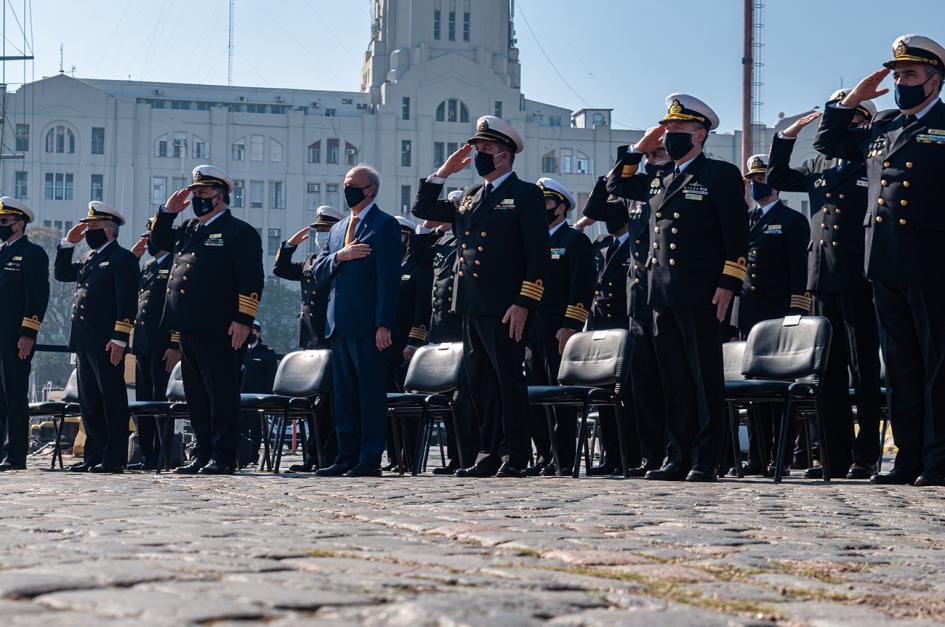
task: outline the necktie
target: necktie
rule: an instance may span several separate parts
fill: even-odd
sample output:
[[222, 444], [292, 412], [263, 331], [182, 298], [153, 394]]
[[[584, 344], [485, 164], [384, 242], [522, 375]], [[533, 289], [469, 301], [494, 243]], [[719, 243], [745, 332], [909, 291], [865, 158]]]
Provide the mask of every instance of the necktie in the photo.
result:
[[613, 238], [607, 249], [606, 254], [606, 261], [610, 261], [613, 255], [616, 253], [620, 246], [619, 238]]
[[752, 229], [763, 216], [763, 212], [761, 207], [756, 207], [751, 213], [750, 219], [751, 223], [750, 225]]
[[483, 196], [483, 198], [485, 198], [492, 194], [493, 189], [493, 185], [491, 183], [487, 183], [485, 187], [485, 192]]
[[344, 245], [346, 246], [354, 240], [354, 236], [359, 220], [357, 216], [352, 215], [347, 228], [345, 236]]

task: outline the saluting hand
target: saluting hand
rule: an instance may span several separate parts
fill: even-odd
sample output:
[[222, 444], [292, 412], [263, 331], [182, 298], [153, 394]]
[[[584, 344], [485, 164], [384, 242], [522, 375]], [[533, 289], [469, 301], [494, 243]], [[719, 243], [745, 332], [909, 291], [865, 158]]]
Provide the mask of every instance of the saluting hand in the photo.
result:
[[65, 237], [66, 241], [72, 244], [78, 244], [83, 238], [88, 227], [87, 223], [80, 222], [73, 226], [67, 233]]
[[441, 178], [446, 178], [451, 175], [459, 172], [467, 166], [473, 160], [469, 155], [473, 149], [473, 145], [465, 144], [450, 155], [444, 163], [440, 167], [434, 175]]
[[797, 137], [800, 131], [809, 124], [823, 115], [822, 112], [815, 111], [800, 118], [794, 122], [781, 133], [784, 137], [791, 138]]
[[131, 249], [131, 251], [136, 257], [140, 259], [143, 255], [146, 249], [148, 241], [148, 238], [142, 236], [135, 244]]
[[250, 326], [233, 321], [229, 328], [228, 333], [231, 337], [231, 346], [233, 350], [239, 350], [245, 342], [250, 332]]
[[882, 68], [861, 80], [847, 95], [840, 103], [842, 106], [851, 108], [855, 107], [865, 100], [870, 100], [883, 95], [889, 92], [888, 88], [879, 89], [879, 86], [886, 77], [890, 74], [891, 70], [886, 68]]
[[522, 306], [513, 304], [508, 309], [501, 321], [504, 324], [509, 323], [509, 337], [517, 342], [522, 340], [524, 329], [528, 314], [528, 309]]
[[310, 227], [306, 226], [300, 230], [295, 233], [286, 243], [290, 246], [296, 247], [309, 238], [308, 232], [309, 234]]
[[665, 132], [665, 127], [662, 125], [658, 125], [647, 130], [642, 137], [633, 147], [635, 153], [644, 153], [651, 152], [659, 148], [662, 142], [662, 138]]
[[164, 208], [166, 212], [178, 214], [188, 207], [191, 202], [187, 199], [191, 192], [188, 188], [182, 188], [170, 196], [165, 203]]
[[120, 362], [124, 354], [125, 347], [111, 340], [105, 345], [105, 351], [109, 353], [109, 358], [112, 365], [117, 366]]

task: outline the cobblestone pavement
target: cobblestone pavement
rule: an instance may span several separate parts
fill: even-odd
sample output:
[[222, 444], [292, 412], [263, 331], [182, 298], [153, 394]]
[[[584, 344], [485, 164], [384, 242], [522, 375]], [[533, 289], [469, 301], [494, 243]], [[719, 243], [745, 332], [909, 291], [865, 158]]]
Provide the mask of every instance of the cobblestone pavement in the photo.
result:
[[29, 471], [0, 475], [0, 619], [4, 625], [111, 625], [267, 623], [277, 625], [530, 625], [547, 622], [553, 625], [925, 625], [945, 622], [945, 491], [837, 481], [830, 485], [792, 478], [779, 487], [765, 480], [726, 480], [710, 486], [609, 479], [462, 480], [446, 477], [319, 480], [307, 475], [246, 474], [227, 478], [143, 474], [101, 476]]

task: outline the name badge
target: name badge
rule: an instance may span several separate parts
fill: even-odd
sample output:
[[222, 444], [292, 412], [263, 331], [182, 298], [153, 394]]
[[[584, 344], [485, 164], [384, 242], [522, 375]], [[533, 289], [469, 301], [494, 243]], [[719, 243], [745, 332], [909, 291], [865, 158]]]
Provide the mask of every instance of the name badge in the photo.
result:
[[515, 200], [510, 198], [501, 201], [498, 207], [499, 210], [515, 210]]
[[866, 178], [861, 178], [857, 180], [856, 185], [862, 187], [868, 187], [868, 179]]
[[[224, 241], [221, 234], [215, 234], [210, 236], [205, 242], [204, 245], [208, 247], [224, 247]], [[214, 237], [214, 235], [217, 235], [218, 237], [214, 239], [209, 239]]]
[[108, 266], [110, 262], [106, 261], [99, 264], [98, 263], [98, 267], [104, 267]]
[[704, 200], [704, 196], [703, 194], [691, 193], [686, 193], [685, 195], [685, 199], [688, 200], [700, 201]]
[[773, 224], [765, 227], [764, 232], [770, 234], [782, 234], [782, 228], [780, 224]]
[[701, 195], [708, 195], [709, 191], [707, 187], [697, 183], [691, 183], [684, 188], [684, 192], [691, 193]]

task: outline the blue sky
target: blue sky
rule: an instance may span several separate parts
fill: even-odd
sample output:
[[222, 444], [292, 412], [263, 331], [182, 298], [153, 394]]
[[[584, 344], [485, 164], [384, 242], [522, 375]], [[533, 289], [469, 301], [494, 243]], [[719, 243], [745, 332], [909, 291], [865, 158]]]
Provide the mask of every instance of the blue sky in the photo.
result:
[[[706, 100], [719, 113], [722, 131], [740, 126], [741, 0], [675, 0], [666, 3], [635, 0], [517, 0], [516, 32], [523, 66], [523, 88], [527, 97], [576, 109], [586, 106], [613, 107], [615, 126], [645, 128], [661, 115], [665, 94], [684, 90]], [[227, 69], [227, 0], [82, 0], [32, 0], [35, 64], [26, 68], [26, 80], [55, 74], [59, 67], [59, 45], [63, 44], [66, 71], [75, 65], [78, 77], [226, 84]], [[918, 31], [945, 44], [945, 3], [938, 0], [900, 0], [893, 4], [869, 0], [764, 0], [764, 121], [772, 125], [780, 112], [791, 114], [810, 109], [842, 83], [849, 87], [888, 58], [890, 42], [899, 34]], [[236, 0], [235, 84], [357, 91], [363, 54], [369, 39], [370, 0]], [[23, 45], [21, 32], [9, 8], [7, 15], [7, 55]], [[12, 89], [23, 80], [24, 65], [8, 62], [5, 76]], [[10, 0], [22, 21], [22, 1]], [[881, 99], [880, 108], [892, 106], [888, 96]]]

